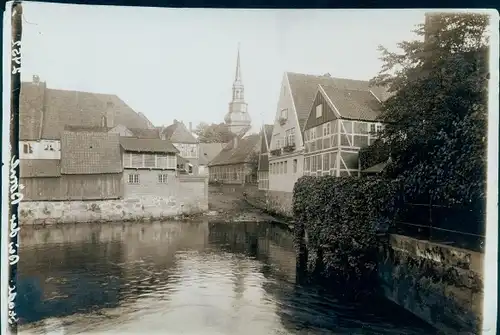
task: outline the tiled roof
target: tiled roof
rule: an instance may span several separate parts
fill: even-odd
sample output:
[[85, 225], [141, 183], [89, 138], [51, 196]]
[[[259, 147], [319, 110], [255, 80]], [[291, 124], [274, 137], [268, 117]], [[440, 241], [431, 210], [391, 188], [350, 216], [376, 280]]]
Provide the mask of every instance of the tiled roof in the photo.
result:
[[388, 97], [385, 89], [381, 87], [370, 87], [368, 81], [356, 80], [312, 75], [287, 72], [287, 75], [291, 90], [295, 106], [300, 128], [302, 129], [307, 119], [312, 103], [317, 91], [318, 85], [335, 86], [342, 89], [361, 90], [371, 90], [382, 101]]
[[113, 128], [97, 126], [88, 126], [70, 125], [64, 125], [64, 130], [75, 132], [101, 132], [105, 133], [109, 131], [109, 130]]
[[44, 104], [45, 92], [46, 87], [45, 83], [34, 84], [32, 83], [22, 83], [21, 87], [20, 96], [19, 134], [20, 140], [40, 140], [42, 120], [42, 112]]
[[383, 163], [379, 163], [366, 169], [361, 171], [363, 173], [379, 173], [383, 171], [387, 165], [387, 162], [381, 162]]
[[202, 165], [206, 165], [210, 162], [221, 152], [224, 147], [225, 144], [221, 143], [200, 143], [199, 146], [199, 164]]
[[182, 122], [175, 121], [172, 125], [166, 127], [162, 130], [162, 134], [169, 140], [173, 143], [185, 143], [189, 144], [189, 143], [193, 144], [199, 142], [187, 128]]
[[366, 91], [341, 89], [335, 86], [325, 86], [321, 86], [334, 105], [336, 107], [342, 118], [345, 118], [354, 120], [375, 121], [380, 114], [381, 108], [381, 104], [377, 99], [370, 91]]
[[234, 145], [236, 139], [233, 139], [209, 164], [209, 166], [225, 165], [243, 163], [248, 162], [250, 157], [250, 153], [257, 151], [257, 147], [261, 136], [257, 134], [253, 134], [236, 140], [238, 141], [236, 148]]
[[178, 153], [179, 151], [175, 148], [171, 142], [167, 140], [155, 139], [136, 138], [130, 137], [120, 137], [120, 144], [123, 149], [127, 151], [138, 152], [161, 153]]
[[269, 159], [268, 154], [261, 154], [259, 158], [259, 162], [258, 171], [269, 171]]
[[114, 124], [121, 124], [129, 128], [147, 128], [151, 127], [150, 123], [145, 117], [140, 115], [133, 110], [116, 95], [52, 89], [47, 89], [45, 83], [35, 84], [24, 81], [21, 86], [20, 125], [20, 138], [34, 140], [41, 139], [60, 139], [66, 125], [91, 126], [100, 126], [102, 117], [107, 107], [108, 102], [112, 104], [112, 109], [114, 113]]
[[100, 132], [80, 132], [64, 131], [61, 140], [61, 174], [89, 174], [118, 173], [122, 171], [122, 162], [119, 141], [119, 135]]
[[265, 133], [267, 141], [267, 144], [270, 145], [272, 137], [273, 130], [274, 126], [272, 125], [265, 125]]
[[150, 129], [138, 128], [126, 128], [128, 129], [132, 132], [134, 136], [138, 138], [151, 139], [158, 139], [160, 138], [159, 131], [157, 128]]
[[20, 174], [21, 178], [40, 177], [59, 177], [61, 174], [61, 161], [58, 159], [20, 159]]

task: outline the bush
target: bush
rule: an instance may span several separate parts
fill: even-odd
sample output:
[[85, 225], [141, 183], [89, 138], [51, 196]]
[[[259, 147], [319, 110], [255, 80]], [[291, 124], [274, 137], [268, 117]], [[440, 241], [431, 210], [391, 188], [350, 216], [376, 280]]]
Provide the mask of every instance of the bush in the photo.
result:
[[[337, 285], [348, 286], [355, 290], [359, 290], [369, 284], [376, 269], [376, 253], [378, 245], [377, 233], [386, 230], [389, 219], [396, 213], [396, 192], [398, 185], [394, 182], [378, 178], [331, 177], [333, 176], [316, 177], [304, 176], [299, 179], [294, 188], [293, 205], [294, 215], [296, 219], [295, 229], [296, 243], [303, 231], [307, 232], [308, 238], [307, 251], [320, 256], [322, 265], [321, 274]], [[316, 259], [309, 259], [308, 268], [317, 271]]]
[[374, 143], [367, 147], [361, 149], [359, 153], [360, 162], [360, 166], [362, 170], [369, 168], [375, 165], [380, 163], [385, 162], [389, 159], [390, 150], [389, 145], [380, 140], [376, 140]]

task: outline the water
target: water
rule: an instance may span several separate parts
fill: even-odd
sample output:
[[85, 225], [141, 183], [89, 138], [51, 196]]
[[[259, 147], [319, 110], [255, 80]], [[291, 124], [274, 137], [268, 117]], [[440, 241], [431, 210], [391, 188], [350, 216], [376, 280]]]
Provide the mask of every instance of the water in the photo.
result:
[[340, 303], [333, 297], [320, 292], [317, 288], [300, 286], [295, 283], [296, 269], [292, 238], [289, 232], [269, 224], [203, 223], [162, 223], [91, 225], [87, 224], [40, 228], [23, 227], [21, 231], [21, 243], [18, 285], [18, 313], [21, 318], [20, 334], [145, 334], [149, 333], [206, 335], [217, 334], [431, 334], [435, 332], [425, 324], [393, 305], [376, 302], [360, 305]]

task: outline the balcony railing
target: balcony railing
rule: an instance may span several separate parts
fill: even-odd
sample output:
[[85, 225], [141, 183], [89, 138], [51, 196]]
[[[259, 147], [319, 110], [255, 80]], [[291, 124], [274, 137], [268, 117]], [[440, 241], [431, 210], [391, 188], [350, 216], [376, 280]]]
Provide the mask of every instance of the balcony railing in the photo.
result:
[[296, 147], [295, 144], [296, 143], [286, 143], [284, 147], [283, 146], [283, 151], [286, 152], [290, 152], [294, 151]]
[[281, 148], [277, 149], [275, 149], [270, 151], [271, 155], [276, 156], [280, 156], [282, 152]]

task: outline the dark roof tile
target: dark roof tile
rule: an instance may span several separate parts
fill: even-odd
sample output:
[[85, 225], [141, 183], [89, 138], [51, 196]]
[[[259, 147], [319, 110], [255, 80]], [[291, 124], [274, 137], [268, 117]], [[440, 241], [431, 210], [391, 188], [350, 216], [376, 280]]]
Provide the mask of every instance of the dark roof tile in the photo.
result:
[[199, 156], [200, 156], [199, 160], [199, 164], [202, 165], [206, 165], [212, 161], [223, 149], [225, 145], [226, 144], [220, 143], [200, 143], [199, 146]]
[[193, 144], [199, 142], [183, 123], [176, 121], [171, 125], [164, 128], [161, 133], [169, 140], [173, 143], [184, 143], [189, 144], [189, 143]]
[[[257, 147], [259, 143], [260, 135], [256, 134], [254, 134], [241, 138], [233, 139], [208, 165], [211, 166], [237, 164], [249, 162], [249, 159], [252, 152], [257, 152], [258, 148]], [[238, 140], [236, 148], [235, 146], [235, 140]]]
[[120, 144], [123, 149], [127, 151], [138, 152], [161, 153], [179, 153], [179, 151], [175, 148], [171, 142], [167, 140], [155, 139], [136, 138], [130, 137], [120, 137]]
[[295, 106], [300, 128], [302, 129], [308, 117], [311, 106], [317, 92], [318, 85], [335, 86], [342, 89], [363, 90], [372, 90], [375, 95], [382, 101], [388, 97], [385, 89], [381, 87], [370, 87], [369, 82], [367, 81], [338, 78], [295, 73], [287, 72], [287, 75]]
[[62, 135], [61, 144], [61, 174], [90, 174], [113, 173], [119, 173], [123, 170], [119, 140], [119, 135], [100, 132], [78, 132], [64, 131]]
[[343, 119], [344, 118], [354, 120], [371, 121], [375, 121], [381, 113], [381, 104], [377, 99], [370, 91], [366, 91], [341, 89], [335, 86], [331, 86], [321, 85], [324, 91], [337, 109]]
[[149, 139], [158, 139], [160, 138], [160, 134], [158, 129], [156, 128], [152, 129], [138, 128], [126, 128], [128, 129], [132, 132], [134, 136], [138, 138]]

